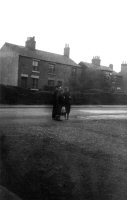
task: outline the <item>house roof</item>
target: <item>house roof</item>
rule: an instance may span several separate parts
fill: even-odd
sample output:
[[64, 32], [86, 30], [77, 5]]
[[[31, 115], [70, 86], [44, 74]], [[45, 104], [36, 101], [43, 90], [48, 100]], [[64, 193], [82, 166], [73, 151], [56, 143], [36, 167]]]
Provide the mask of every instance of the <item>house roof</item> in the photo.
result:
[[121, 77], [122, 77], [122, 76], [121, 72], [117, 72], [119, 73], [113, 71], [112, 73], [115, 77], [115, 75]]
[[112, 72], [113, 70], [108, 67], [100, 65], [101, 66], [94, 65], [93, 63], [89, 63], [85, 62], [81, 61], [83, 62], [80, 62], [80, 65], [83, 65], [89, 68], [92, 68], [104, 71], [108, 71]]
[[21, 46], [9, 43], [6, 42], [3, 47], [5, 46], [15, 52], [19, 54], [20, 55], [28, 57], [31, 57], [36, 59], [43, 60], [51, 62], [60, 63], [66, 65], [79, 67], [81, 67], [77, 64], [71, 59], [63, 55], [52, 53], [44, 51], [38, 50], [34, 49], [36, 50], [30, 50], [23, 46]]

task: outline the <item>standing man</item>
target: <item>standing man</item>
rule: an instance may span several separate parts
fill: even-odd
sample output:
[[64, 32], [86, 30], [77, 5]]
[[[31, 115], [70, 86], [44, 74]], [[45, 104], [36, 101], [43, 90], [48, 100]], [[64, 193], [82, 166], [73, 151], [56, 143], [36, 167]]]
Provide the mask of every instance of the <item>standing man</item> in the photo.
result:
[[57, 98], [58, 100], [58, 93], [59, 87], [57, 86], [56, 85], [55, 90], [53, 94], [53, 102], [52, 115], [52, 119], [55, 120], [56, 118], [58, 106], [57, 100], [58, 102]]
[[59, 121], [63, 121], [60, 119], [62, 106], [64, 105], [64, 98], [63, 91], [62, 87], [59, 87], [57, 95], [57, 109], [56, 120]]

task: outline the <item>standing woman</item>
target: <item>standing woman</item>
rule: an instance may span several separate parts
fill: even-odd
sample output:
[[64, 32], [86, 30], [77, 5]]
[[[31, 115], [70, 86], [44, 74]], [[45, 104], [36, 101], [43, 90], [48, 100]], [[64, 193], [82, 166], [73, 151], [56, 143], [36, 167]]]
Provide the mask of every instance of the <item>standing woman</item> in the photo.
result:
[[70, 93], [69, 88], [65, 88], [64, 94], [64, 98], [66, 113], [66, 118], [68, 121], [70, 112], [71, 106], [71, 97]]

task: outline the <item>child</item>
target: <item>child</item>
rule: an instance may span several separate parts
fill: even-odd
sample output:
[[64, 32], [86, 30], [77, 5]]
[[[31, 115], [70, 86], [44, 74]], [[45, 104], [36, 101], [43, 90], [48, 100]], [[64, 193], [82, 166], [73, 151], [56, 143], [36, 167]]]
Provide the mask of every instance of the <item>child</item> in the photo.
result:
[[71, 96], [69, 90], [69, 88], [65, 88], [64, 95], [64, 103], [65, 101], [64, 105], [65, 103], [66, 114], [66, 118], [68, 121], [71, 107]]

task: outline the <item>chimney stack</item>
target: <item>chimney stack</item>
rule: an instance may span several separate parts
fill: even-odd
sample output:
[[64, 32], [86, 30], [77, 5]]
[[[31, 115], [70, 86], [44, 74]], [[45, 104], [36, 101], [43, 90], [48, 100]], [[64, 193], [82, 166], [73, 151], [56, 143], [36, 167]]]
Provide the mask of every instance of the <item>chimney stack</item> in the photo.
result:
[[65, 44], [64, 52], [64, 56], [65, 56], [69, 58], [70, 50], [69, 44]]
[[127, 73], [127, 65], [126, 61], [123, 61], [121, 65], [121, 72], [122, 74]]
[[113, 72], [113, 64], [110, 64], [109, 67]]
[[25, 47], [30, 50], [35, 50], [36, 43], [35, 38], [36, 37], [27, 37], [27, 41], [25, 43]]
[[101, 61], [99, 56], [95, 56], [94, 58], [93, 56], [92, 63], [93, 64], [97, 66], [100, 66], [100, 63]]

